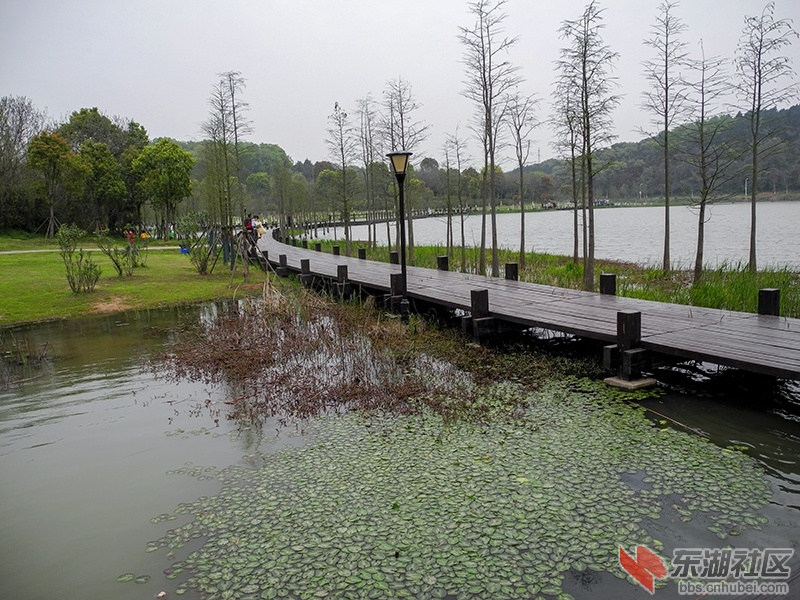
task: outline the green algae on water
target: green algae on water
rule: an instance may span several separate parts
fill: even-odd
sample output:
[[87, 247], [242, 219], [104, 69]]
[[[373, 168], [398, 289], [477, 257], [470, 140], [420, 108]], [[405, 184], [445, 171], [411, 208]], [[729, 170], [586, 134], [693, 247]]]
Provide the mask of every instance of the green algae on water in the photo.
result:
[[[653, 426], [640, 407], [626, 402], [624, 394], [587, 380], [574, 379], [551, 384], [533, 393], [511, 384], [500, 384], [493, 394], [522, 396], [523, 413], [486, 424], [447, 421], [429, 412], [408, 416], [354, 413], [316, 418], [308, 424], [313, 443], [262, 456], [257, 468], [232, 467], [209, 471], [224, 484], [219, 494], [178, 506], [174, 513], [194, 515], [194, 521], [171, 530], [147, 548], [180, 550], [192, 539], [203, 543], [179, 564], [189, 576], [179, 589], [196, 588], [203, 597], [242, 598], [346, 597], [444, 598], [530, 598], [539, 594], [560, 595], [566, 573], [591, 569], [625, 577], [618, 563], [618, 546], [633, 547], [642, 544], [663, 552], [663, 544], [648, 532], [647, 524], [668, 514], [687, 521], [701, 516], [720, 538], [760, 528], [763, 518], [757, 512], [772, 494], [759, 467], [744, 454], [720, 448], [694, 435]], [[203, 471], [190, 464], [182, 472], [196, 476]]]

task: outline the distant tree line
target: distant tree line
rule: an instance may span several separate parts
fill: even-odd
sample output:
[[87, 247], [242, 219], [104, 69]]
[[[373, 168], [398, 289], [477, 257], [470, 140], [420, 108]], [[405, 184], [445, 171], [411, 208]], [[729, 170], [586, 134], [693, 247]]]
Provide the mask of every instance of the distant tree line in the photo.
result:
[[[53, 124], [25, 97], [5, 97], [0, 100], [0, 230], [20, 229], [51, 234], [59, 222], [74, 222], [87, 229], [118, 229], [150, 223], [162, 229], [182, 212], [200, 215], [200, 222], [227, 227], [240, 225], [250, 213], [287, 227], [323, 222], [342, 223], [347, 254], [351, 243], [350, 223], [358, 212], [386, 224], [371, 224], [366, 242], [374, 245], [378, 226], [385, 226], [390, 247], [398, 240], [397, 191], [385, 154], [399, 149], [414, 152], [406, 184], [408, 260], [413, 264], [414, 242], [412, 215], [434, 210], [447, 216], [447, 255], [460, 246], [462, 268], [466, 268], [464, 218], [471, 213], [482, 216], [479, 271], [498, 275], [496, 213], [502, 207], [520, 207], [520, 263], [524, 263], [525, 209], [565, 207], [573, 209], [573, 261], [582, 263], [587, 290], [594, 287], [594, 207], [612, 201], [655, 201], [664, 202], [664, 272], [669, 271], [669, 203], [678, 197], [704, 207], [721, 198], [747, 195], [752, 203], [750, 268], [755, 268], [756, 200], [760, 194], [800, 193], [800, 108], [791, 57], [791, 45], [797, 34], [788, 20], [774, 18], [774, 5], [768, 2], [760, 15], [747, 16], [733, 60], [705, 56], [701, 43], [694, 51], [685, 41], [686, 29], [677, 16], [677, 2], [663, 1], [644, 45], [652, 55], [641, 64], [651, 87], [642, 92], [642, 108], [652, 116], [653, 132], [643, 131], [641, 142], [615, 144], [611, 124], [619, 96], [613, 71], [618, 55], [603, 39], [603, 9], [592, 0], [577, 18], [563, 21], [559, 31], [563, 45], [555, 68], [554, 101], [544, 116], [538, 98], [521, 91], [526, 79], [508, 57], [517, 40], [503, 34], [506, 0], [476, 0], [467, 4], [473, 23], [458, 28], [465, 71], [463, 95], [475, 106], [466, 134], [481, 143], [481, 157], [467, 156], [467, 137], [457, 128], [436, 152], [421, 151], [430, 126], [415, 117], [420, 106], [407, 79], [389, 80], [378, 99], [369, 92], [349, 106], [335, 98], [326, 133], [330, 160], [296, 162], [277, 145], [251, 142], [245, 79], [236, 70], [219, 74], [208, 98], [209, 116], [201, 125], [203, 141], [149, 140], [145, 129], [133, 120], [105, 116], [96, 108], [76, 110], [65, 123]], [[545, 122], [554, 130], [556, 158], [531, 165], [531, 138], [536, 127]], [[697, 280], [702, 269], [703, 217], [698, 223]], [[501, 157], [513, 157], [514, 169], [504, 173]]]
[[74, 224], [86, 231], [118, 231], [141, 228], [145, 222], [145, 209], [150, 211], [149, 223], [162, 231], [177, 218], [179, 204], [192, 193], [190, 177], [194, 159], [173, 141], [162, 139], [151, 143], [144, 128], [135, 121], [116, 117], [111, 119], [96, 108], [84, 108], [72, 113], [65, 123], [49, 124], [46, 117], [27, 97], [0, 97], [0, 231], [15, 230], [38, 232], [53, 238], [60, 223]]
[[[218, 188], [208, 140], [187, 142], [160, 140], [162, 155], [171, 151], [191, 169], [180, 190], [160, 196], [155, 165], [150, 165], [151, 182], [146, 183], [147, 165], [143, 158], [133, 165], [145, 147], [153, 147], [144, 128], [134, 121], [106, 117], [96, 108], [76, 110], [66, 123], [48, 129], [45, 117], [24, 97], [0, 98], [4, 142], [0, 147], [0, 230], [45, 231], [52, 208], [57, 221], [78, 223], [88, 229], [99, 225], [112, 230], [140, 224], [174, 220], [176, 211], [208, 212]], [[243, 210], [268, 217], [291, 216], [295, 222], [327, 220], [330, 215], [342, 221], [339, 165], [330, 161], [293, 161], [279, 145], [241, 141], [239, 151]], [[414, 196], [412, 210], [460, 213], [462, 203], [465, 211], [478, 212], [482, 201], [483, 169], [465, 165], [463, 145], [455, 149], [452, 143], [443, 149], [442, 163], [429, 155], [416, 162], [407, 184]], [[597, 198], [614, 201], [660, 201], [663, 197], [662, 147], [657, 139], [649, 138], [636, 142], [616, 143], [597, 151], [598, 158], [609, 166], [596, 176]], [[551, 159], [522, 167], [522, 188], [519, 167], [507, 172], [495, 166], [495, 189], [499, 204], [518, 207], [523, 189], [527, 208], [572, 204], [570, 163], [562, 159]], [[800, 104], [789, 108], [768, 110], [763, 118], [785, 150], [768, 156], [763, 162], [757, 191], [762, 194], [800, 194]], [[353, 176], [349, 211], [383, 214], [394, 209], [393, 182], [387, 161], [374, 153], [368, 169], [355, 161], [347, 170]], [[672, 197], [698, 200], [702, 181], [689, 163], [676, 161], [672, 168]], [[743, 140], [750, 130], [747, 114], [713, 116], [712, 122], [725, 124], [722, 138], [730, 143]], [[736, 161], [736, 176], [719, 189], [721, 197], [743, 196], [748, 164], [747, 156], [740, 154]], [[675, 136], [687, 127], [674, 128]]]

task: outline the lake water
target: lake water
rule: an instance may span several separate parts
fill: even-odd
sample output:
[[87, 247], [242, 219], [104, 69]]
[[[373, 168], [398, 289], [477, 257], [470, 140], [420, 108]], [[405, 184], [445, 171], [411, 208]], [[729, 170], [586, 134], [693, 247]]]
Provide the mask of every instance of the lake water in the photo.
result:
[[[50, 324], [14, 330], [14, 335], [40, 348], [47, 344], [52, 367], [0, 393], [0, 558], [0, 598], [22, 600], [59, 598], [147, 600], [162, 590], [174, 592], [175, 585], [163, 577], [164, 553], [145, 553], [146, 543], [163, 535], [164, 527], [150, 523], [154, 516], [173, 511], [177, 504], [216, 493], [221, 485], [215, 480], [165, 475], [169, 471], [192, 465], [224, 467], [247, 462], [246, 455], [260, 451], [270, 452], [284, 444], [299, 441], [287, 435], [275, 442], [262, 444], [262, 436], [240, 430], [223, 416], [215, 423], [224, 393], [185, 381], [170, 384], [141, 369], [149, 352], [159, 349], [164, 339], [158, 328], [186, 318], [198, 319], [198, 309], [176, 311], [156, 311]], [[117, 584], [116, 577], [126, 572], [153, 576], [148, 584]]]
[[[648, 265], [660, 265], [663, 257], [664, 207], [608, 207], [596, 210], [596, 257]], [[787, 202], [762, 202], [758, 204], [757, 239], [758, 267], [785, 266], [800, 270], [800, 201]], [[746, 202], [710, 205], [706, 224], [705, 263], [713, 267], [723, 263], [747, 263], [749, 254], [750, 206]], [[552, 210], [526, 213], [526, 248], [530, 251], [571, 256], [573, 244], [573, 212]], [[671, 207], [671, 258], [675, 266], [691, 267], [694, 263], [698, 220], [696, 208], [687, 206]], [[414, 240], [417, 245], [444, 245], [446, 237], [446, 220], [440, 216], [414, 220]], [[499, 214], [497, 218], [499, 244], [504, 248], [519, 249], [519, 214]], [[464, 224], [467, 246], [480, 246], [481, 220], [479, 216], [469, 216]], [[354, 227], [353, 238], [366, 240], [369, 235], [365, 226]], [[378, 242], [386, 244], [386, 228], [384, 224], [378, 227]], [[460, 222], [454, 218], [455, 243], [460, 245]], [[490, 223], [486, 244], [491, 245]]]
[[[171, 524], [150, 522], [156, 515], [171, 514], [177, 505], [218, 493], [222, 484], [213, 478], [172, 475], [175, 470], [213, 472], [233, 465], [249, 467], [255, 454], [270, 454], [285, 446], [301, 446], [309, 441], [292, 430], [268, 423], [260, 430], [243, 429], [225, 418], [224, 391], [185, 381], [166, 382], [142, 367], [148, 354], [161, 348], [166, 338], [163, 326], [210, 317], [212, 307], [171, 311], [155, 311], [41, 325], [2, 332], [39, 348], [48, 345], [49, 368], [29, 372], [29, 379], [0, 390], [0, 598], [19, 600], [60, 598], [143, 600], [165, 591], [174, 599], [177, 583], [164, 577], [165, 551], [146, 553], [147, 543], [164, 535], [165, 529], [189, 522], [189, 515], [181, 515]], [[800, 543], [800, 386], [785, 385], [777, 402], [756, 397], [734, 379], [727, 392], [719, 379], [691, 387], [692, 377], [675, 380], [689, 385], [689, 392], [674, 391], [658, 400], [646, 401], [657, 419], [670, 418], [676, 428], [687, 428], [719, 445], [740, 444], [763, 468], [774, 498], [764, 510], [770, 524], [746, 538], [747, 545], [764, 547]], [[115, 578], [126, 572], [153, 577], [147, 583], [118, 583]], [[642, 591], [622, 583], [625, 597], [649, 597]], [[569, 591], [578, 598], [594, 597], [592, 591], [573, 586]], [[680, 536], [680, 523], [666, 526]], [[656, 593], [663, 597], [673, 597], [665, 590]], [[191, 590], [183, 598], [196, 598]]]

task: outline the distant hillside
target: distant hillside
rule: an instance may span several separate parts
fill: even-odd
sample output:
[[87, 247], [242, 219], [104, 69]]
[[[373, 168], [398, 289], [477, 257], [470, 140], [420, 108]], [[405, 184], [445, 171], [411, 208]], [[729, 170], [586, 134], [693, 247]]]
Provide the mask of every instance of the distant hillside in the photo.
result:
[[[595, 180], [598, 196], [614, 199], [638, 199], [640, 190], [643, 198], [658, 198], [663, 196], [663, 151], [657, 140], [650, 138], [633, 143], [618, 143], [598, 153], [599, 160], [609, 165]], [[800, 104], [789, 108], [765, 112], [763, 121], [765, 130], [773, 130], [781, 143], [781, 152], [763, 158], [761, 162], [762, 171], [759, 181], [759, 192], [800, 192]], [[672, 193], [675, 197], [696, 195], [699, 187], [698, 177], [693, 167], [673, 158], [671, 164]], [[536, 172], [545, 174], [552, 178], [556, 189], [556, 197], [562, 199], [565, 191], [569, 189], [569, 174], [566, 160], [551, 159], [524, 169], [525, 173]], [[749, 121], [742, 113], [735, 116], [723, 116], [718, 118], [732, 120], [724, 135], [727, 139], [746, 142], [749, 135]], [[734, 171], [738, 172], [725, 191], [731, 194], [743, 193], [744, 180], [749, 174], [749, 156], [745, 153], [738, 162]]]

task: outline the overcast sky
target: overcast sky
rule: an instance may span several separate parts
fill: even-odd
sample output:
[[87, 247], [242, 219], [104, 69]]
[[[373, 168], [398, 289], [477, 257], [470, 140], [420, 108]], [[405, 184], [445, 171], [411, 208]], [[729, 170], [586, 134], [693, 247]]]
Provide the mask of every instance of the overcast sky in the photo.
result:
[[[253, 129], [249, 141], [279, 144], [293, 160], [329, 160], [327, 139], [328, 118], [336, 101], [354, 116], [357, 100], [370, 93], [379, 100], [389, 80], [401, 77], [410, 83], [420, 107], [413, 117], [430, 125], [430, 135], [419, 153], [441, 160], [445, 136], [459, 129], [464, 137], [476, 108], [462, 96], [465, 76], [458, 28], [475, 24], [466, 0], [75, 0], [0, 0], [0, 95], [25, 96], [59, 122], [81, 107], [97, 107], [101, 112], [135, 120], [145, 127], [151, 138], [166, 136], [180, 140], [201, 140], [200, 125], [208, 116], [208, 97], [220, 71], [240, 71], [248, 84], [242, 99], [248, 103]], [[506, 6], [505, 34], [520, 38], [508, 57], [521, 68], [523, 93], [536, 93], [541, 98], [540, 117], [546, 124], [536, 132], [534, 146], [544, 159], [553, 155], [546, 123], [550, 109], [555, 61], [563, 44], [557, 30], [564, 20], [578, 18], [587, 4], [585, 0], [509, 0]], [[639, 108], [646, 85], [641, 64], [653, 52], [641, 43], [650, 33], [661, 0], [602, 0], [605, 42], [620, 55], [615, 72], [623, 98], [614, 119], [619, 142], [640, 140], [638, 128], [647, 127], [651, 117]], [[764, 0], [683, 0], [674, 12], [689, 27], [683, 37], [693, 53], [702, 37], [708, 55], [732, 57], [746, 16], [762, 13]], [[800, 24], [800, 0], [775, 0], [777, 18], [792, 18], [796, 29]], [[796, 41], [791, 51], [800, 58], [800, 45]]]

